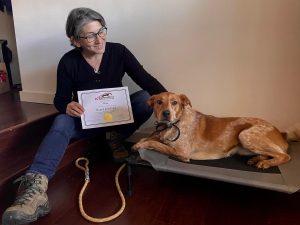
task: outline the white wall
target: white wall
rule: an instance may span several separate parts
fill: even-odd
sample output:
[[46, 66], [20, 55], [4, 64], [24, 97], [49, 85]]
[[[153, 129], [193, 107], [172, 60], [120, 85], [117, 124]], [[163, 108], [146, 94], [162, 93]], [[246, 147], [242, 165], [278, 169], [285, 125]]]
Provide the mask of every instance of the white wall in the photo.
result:
[[170, 91], [184, 93], [190, 97], [194, 107], [205, 113], [220, 116], [252, 116], [265, 118], [280, 128], [285, 128], [296, 121], [300, 121], [300, 106], [299, 102], [300, 92], [300, 1], [292, 0], [167, 0], [160, 1], [146, 0], [62, 0], [58, 1], [36, 0], [13, 0], [14, 19], [16, 34], [23, 91], [21, 95], [23, 101], [51, 102], [55, 91], [56, 67], [59, 59], [70, 47], [64, 32], [65, 21], [68, 13], [72, 8], [80, 6], [91, 7], [101, 12], [108, 22], [109, 41], [120, 42], [126, 45], [137, 57], [147, 70], [159, 79]]
[[13, 19], [13, 15], [9, 13], [0, 11], [0, 39], [5, 40], [7, 40], [9, 49], [12, 51], [12, 61], [10, 65], [13, 84], [18, 84], [21, 82], [20, 79], [20, 74], [18, 62], [18, 57], [17, 53], [15, 37]]

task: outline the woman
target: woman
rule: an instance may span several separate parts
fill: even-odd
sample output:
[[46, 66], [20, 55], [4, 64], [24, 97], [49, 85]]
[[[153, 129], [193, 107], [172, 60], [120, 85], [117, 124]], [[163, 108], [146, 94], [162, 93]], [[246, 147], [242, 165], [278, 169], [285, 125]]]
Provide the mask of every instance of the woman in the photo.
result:
[[[121, 140], [128, 137], [151, 116], [152, 110], [145, 104], [150, 95], [166, 91], [166, 90], [155, 78], [148, 74], [130, 51], [124, 46], [120, 44], [107, 42], [106, 30], [107, 30], [104, 18], [97, 12], [91, 9], [85, 8], [75, 8], [70, 13], [67, 19], [66, 26], [66, 33], [71, 43], [75, 48], [65, 54], [61, 59], [58, 65], [57, 72], [57, 87], [54, 100], [54, 104], [60, 113], [55, 119], [53, 124], [50, 130], [42, 142], [39, 148], [32, 164], [24, 176], [20, 177], [22, 181], [19, 188], [16, 200], [13, 205], [6, 210], [3, 215], [2, 220], [3, 225], [10, 224], [21, 224], [34, 221], [39, 217], [49, 213], [50, 209], [48, 199], [46, 192], [48, 185], [48, 180], [52, 178], [58, 165], [64, 154], [69, 142], [73, 138], [80, 138], [92, 136], [103, 133], [109, 132], [109, 143], [113, 151], [124, 157], [124, 149], [120, 143]], [[130, 95], [134, 119], [134, 123], [130, 124], [111, 127], [82, 130], [79, 116], [84, 112], [84, 108], [78, 102], [77, 91], [106, 88], [122, 87], [122, 79], [125, 73], [129, 75], [135, 83], [139, 85], [143, 90]]]

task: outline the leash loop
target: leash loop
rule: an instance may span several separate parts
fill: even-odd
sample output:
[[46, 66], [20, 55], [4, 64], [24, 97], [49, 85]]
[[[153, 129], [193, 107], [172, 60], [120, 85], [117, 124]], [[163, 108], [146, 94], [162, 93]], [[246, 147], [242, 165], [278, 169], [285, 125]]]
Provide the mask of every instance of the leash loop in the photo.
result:
[[[81, 157], [82, 158], [78, 158], [75, 163], [77, 167], [85, 172], [85, 181], [89, 181], [90, 180], [89, 173], [89, 169], [88, 164], [89, 166], [89, 160], [87, 158]], [[79, 164], [80, 161], [85, 161], [84, 167]]]
[[[87, 220], [91, 222], [99, 223], [111, 221], [121, 215], [125, 208], [126, 204], [125, 198], [121, 190], [118, 179], [121, 172], [125, 167], [125, 163], [119, 168], [115, 176], [115, 182], [119, 196], [120, 196], [122, 203], [121, 207], [117, 212], [112, 215], [107, 217], [99, 218], [92, 217], [86, 214], [86, 213], [83, 206], [83, 195], [85, 190], [87, 186], [90, 181], [89, 173], [89, 169], [88, 164], [89, 166], [89, 161], [87, 158], [81, 157], [76, 160], [75, 164], [77, 167], [85, 172], [85, 182], [80, 192], [79, 197], [79, 208], [82, 216]], [[84, 167], [80, 165], [79, 161], [85, 161]]]

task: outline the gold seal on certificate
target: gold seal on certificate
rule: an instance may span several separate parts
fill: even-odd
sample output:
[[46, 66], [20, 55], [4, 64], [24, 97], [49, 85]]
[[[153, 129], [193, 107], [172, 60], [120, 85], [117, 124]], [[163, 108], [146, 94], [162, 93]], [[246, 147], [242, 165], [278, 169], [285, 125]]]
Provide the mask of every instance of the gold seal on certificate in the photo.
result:
[[105, 112], [103, 116], [105, 121], [108, 122], [112, 122], [113, 121], [113, 117], [111, 113], [106, 112], [106, 114]]
[[99, 89], [83, 91], [78, 91], [78, 99], [80, 104], [84, 107], [85, 111], [81, 116], [82, 128], [85, 129], [101, 127], [117, 125], [131, 123], [134, 121], [132, 111], [129, 94], [128, 87], [121, 87], [117, 88]]

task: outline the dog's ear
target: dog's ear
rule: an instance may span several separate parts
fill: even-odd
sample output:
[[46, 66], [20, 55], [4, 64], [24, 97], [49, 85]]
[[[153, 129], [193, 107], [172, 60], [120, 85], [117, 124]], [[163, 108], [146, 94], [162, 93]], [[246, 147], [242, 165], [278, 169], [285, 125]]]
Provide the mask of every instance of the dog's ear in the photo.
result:
[[182, 94], [181, 93], [180, 97], [182, 104], [184, 107], [187, 106], [188, 106], [192, 107], [191, 102], [186, 95]]
[[153, 108], [156, 95], [152, 95], [147, 101], [147, 104], [152, 108]]

